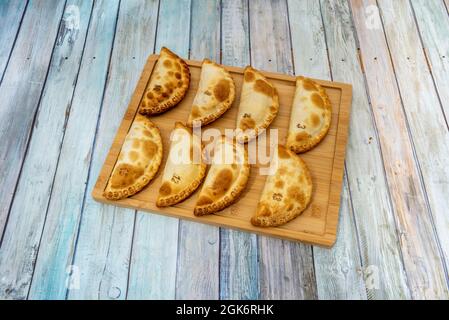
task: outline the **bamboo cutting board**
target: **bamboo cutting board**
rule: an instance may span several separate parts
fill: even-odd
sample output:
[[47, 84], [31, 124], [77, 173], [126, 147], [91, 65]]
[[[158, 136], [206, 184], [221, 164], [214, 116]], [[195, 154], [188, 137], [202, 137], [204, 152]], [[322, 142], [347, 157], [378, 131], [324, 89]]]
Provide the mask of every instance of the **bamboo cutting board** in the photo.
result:
[[[100, 202], [161, 214], [224, 227], [234, 228], [250, 232], [329, 247], [333, 245], [336, 239], [346, 144], [347, 140], [350, 109], [352, 97], [352, 87], [347, 84], [317, 80], [326, 90], [332, 104], [332, 122], [328, 135], [316, 148], [300, 156], [307, 163], [312, 175], [314, 189], [311, 203], [301, 216], [280, 227], [262, 228], [253, 226], [250, 222], [250, 217], [254, 214], [265, 182], [266, 176], [260, 174], [259, 170], [262, 165], [257, 164], [251, 165], [251, 174], [246, 188], [236, 203], [216, 214], [200, 217], [193, 216], [193, 210], [200, 187], [190, 198], [172, 207], [159, 208], [155, 205], [162, 174], [170, 144], [169, 137], [176, 121], [186, 122], [198, 86], [202, 62], [187, 60], [191, 74], [190, 87], [184, 99], [174, 108], [165, 113], [150, 118], [160, 129], [164, 147], [164, 157], [158, 173], [153, 181], [140, 192], [130, 198], [114, 201], [106, 199], [102, 195], [119, 154], [122, 144], [131, 125], [150, 77], [158, 55], [151, 55], [148, 59], [136, 88], [93, 190], [92, 195], [94, 199]], [[285, 143], [289, 122], [290, 111], [295, 91], [295, 76], [263, 72], [268, 79], [278, 90], [280, 106], [279, 112], [269, 129], [278, 129], [279, 144]], [[239, 101], [243, 75], [243, 68], [225, 66], [235, 80], [236, 90], [236, 98], [232, 107], [220, 118], [202, 129], [213, 128], [219, 129], [223, 134], [225, 129], [234, 129]], [[270, 134], [268, 132], [265, 139], [269, 141]], [[265, 152], [269, 156], [269, 149]]]

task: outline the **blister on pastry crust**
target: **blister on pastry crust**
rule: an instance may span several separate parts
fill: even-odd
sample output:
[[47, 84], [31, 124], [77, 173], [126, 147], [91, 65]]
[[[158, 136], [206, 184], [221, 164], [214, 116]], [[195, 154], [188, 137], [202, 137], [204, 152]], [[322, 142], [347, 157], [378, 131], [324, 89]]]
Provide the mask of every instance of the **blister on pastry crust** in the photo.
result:
[[204, 126], [216, 120], [226, 111], [231, 107], [235, 97], [235, 84], [229, 72], [224, 67], [213, 62], [207, 59], [205, 59], [202, 64], [200, 79], [198, 89], [193, 101], [190, 115], [187, 122], [187, 126], [192, 127], [195, 121]]
[[156, 204], [157, 206], [161, 207], [173, 205], [182, 201], [191, 195], [198, 187], [204, 179], [207, 165], [202, 158], [202, 145], [200, 137], [193, 134], [191, 129], [186, 127], [181, 122], [176, 122], [175, 127], [171, 135], [171, 144], [168, 158], [166, 163]]
[[304, 161], [296, 154], [282, 146], [278, 146], [276, 168], [275, 173], [267, 177], [258, 206], [256, 213], [251, 219], [251, 223], [256, 226], [267, 227], [280, 226], [290, 221], [300, 215], [306, 208], [310, 202], [313, 188], [311, 174]]
[[197, 202], [193, 213], [198, 216], [214, 213], [223, 209], [235, 202], [247, 184], [250, 172], [250, 166], [248, 160], [248, 154], [243, 145], [223, 136], [216, 141], [213, 150], [212, 162], [202, 188], [199, 194]]
[[154, 177], [158, 170], [161, 163], [163, 151], [162, 142], [159, 130], [151, 121], [144, 116], [137, 114], [125, 139], [119, 155], [103, 195], [108, 199], [116, 200], [128, 197], [134, 195], [147, 185]]
[[326, 135], [330, 127], [332, 114], [331, 104], [324, 88], [312, 80], [302, 77], [298, 77], [296, 83], [296, 90], [292, 108], [287, 141], [287, 148], [297, 153], [302, 153], [310, 150], [316, 146]]
[[249, 66], [244, 69], [244, 75], [236, 126], [237, 137], [240, 142], [247, 142], [256, 137], [268, 127], [277, 115], [279, 108], [279, 101], [277, 91], [274, 86], [270, 83], [262, 73]]
[[185, 61], [163, 46], [142, 99], [140, 103], [139, 110], [140, 113], [146, 115], [152, 115], [164, 112], [177, 105], [184, 97], [190, 85], [190, 73], [189, 68]]

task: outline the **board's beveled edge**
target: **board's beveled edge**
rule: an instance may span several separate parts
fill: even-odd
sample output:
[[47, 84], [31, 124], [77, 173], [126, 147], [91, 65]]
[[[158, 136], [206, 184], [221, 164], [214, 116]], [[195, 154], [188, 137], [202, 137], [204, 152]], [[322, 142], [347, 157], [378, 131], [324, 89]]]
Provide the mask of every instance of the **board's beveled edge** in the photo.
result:
[[[339, 115], [334, 154], [336, 154], [338, 149], [343, 149], [342, 155], [334, 159], [330, 184], [338, 183], [338, 186], [330, 186], [329, 202], [332, 195], [338, 197], [335, 207], [328, 204], [327, 210], [324, 234], [309, 233], [300, 231], [296, 231], [297, 236], [288, 236], [294, 231], [277, 228], [258, 228], [251, 229], [215, 222], [214, 215], [206, 216], [199, 219], [192, 214], [192, 217], [181, 215], [160, 210], [156, 211], [143, 207], [139, 207], [120, 201], [112, 201], [104, 198], [103, 193], [114, 166], [105, 165], [109, 162], [114, 162], [118, 156], [119, 150], [114, 150], [114, 145], [121, 145], [128, 131], [137, 112], [138, 106], [142, 97], [152, 71], [159, 55], [154, 54], [149, 56], [143, 70], [127, 108], [122, 121], [118, 129], [91, 194], [94, 200], [102, 203], [140, 210], [156, 214], [185, 219], [190, 221], [229, 228], [254, 233], [265, 236], [273, 237], [330, 248], [336, 242], [338, 223], [344, 164], [349, 125], [349, 120], [352, 97], [352, 85], [344, 83], [312, 79], [324, 87], [341, 89]], [[297, 76], [261, 71], [266, 77], [279, 80], [296, 82]], [[229, 66], [223, 66], [231, 72], [243, 74], [244, 68]], [[185, 60], [189, 66], [200, 67], [203, 61]], [[341, 123], [341, 115], [344, 108], [343, 115], [348, 119], [343, 123], [344, 128], [340, 127]], [[334, 176], [335, 169], [340, 172], [337, 181]], [[229, 217], [219, 216], [225, 220]], [[338, 141], [343, 142], [340, 146]]]
[[[334, 160], [332, 170], [331, 185], [337, 183], [337, 186], [331, 186], [330, 191], [327, 216], [326, 217], [326, 227], [324, 236], [329, 237], [330, 242], [329, 247], [331, 247], [336, 243], [340, 210], [341, 194], [343, 186], [344, 170], [344, 164], [346, 156], [346, 150], [349, 131], [349, 125], [352, 101], [352, 85], [343, 83], [337, 83], [341, 90], [339, 115], [334, 154]], [[329, 204], [333, 197], [337, 197], [336, 206]]]

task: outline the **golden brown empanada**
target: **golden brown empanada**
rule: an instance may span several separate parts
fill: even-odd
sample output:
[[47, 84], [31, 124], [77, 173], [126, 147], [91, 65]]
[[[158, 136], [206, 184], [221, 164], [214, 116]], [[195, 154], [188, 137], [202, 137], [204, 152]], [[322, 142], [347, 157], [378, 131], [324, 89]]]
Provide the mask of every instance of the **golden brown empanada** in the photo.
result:
[[205, 176], [207, 164], [202, 160], [202, 145], [200, 137], [193, 134], [191, 129], [186, 127], [181, 122], [175, 122], [175, 128], [171, 135], [171, 145], [167, 161], [165, 167], [161, 185], [156, 205], [160, 207], [169, 206], [181, 202], [193, 193], [201, 183]]
[[296, 89], [292, 109], [286, 147], [297, 153], [305, 152], [313, 148], [325, 137], [330, 127], [332, 114], [331, 104], [325, 90], [318, 84], [312, 80], [302, 77], [298, 77], [296, 83]]
[[230, 74], [224, 67], [213, 62], [207, 59], [205, 59], [202, 64], [201, 74], [198, 89], [192, 104], [191, 112], [188, 119], [187, 126], [192, 127], [194, 121], [199, 121], [203, 126], [212, 122], [218, 118], [231, 107], [235, 97], [235, 84]]
[[247, 142], [256, 137], [268, 127], [277, 115], [279, 108], [279, 103], [277, 91], [261, 72], [249, 66], [244, 69], [244, 77], [237, 120], [236, 129], [237, 137], [240, 142]]
[[108, 182], [104, 195], [107, 199], [116, 200], [131, 196], [138, 192], [148, 184], [153, 178], [157, 172], [161, 163], [163, 147], [159, 129], [148, 119], [144, 116], [137, 114], [125, 139], [118, 158]]
[[189, 87], [190, 81], [190, 73], [189, 68], [185, 61], [163, 46], [153, 71], [151, 77], [139, 106], [139, 113], [146, 115], [152, 115], [161, 113], [166, 111], [178, 104], [184, 97]]
[[300, 215], [308, 205], [311, 199], [313, 186], [311, 175], [304, 161], [296, 154], [282, 146], [278, 146], [277, 159], [275, 159], [277, 165], [275, 174], [268, 176], [259, 202], [256, 214], [251, 218], [251, 223], [256, 226], [267, 227], [278, 226], [284, 224]]
[[200, 216], [213, 213], [222, 210], [234, 202], [244, 189], [247, 183], [250, 171], [250, 166], [248, 160], [248, 154], [243, 145], [223, 136], [216, 140], [217, 141], [213, 148], [212, 163], [198, 198], [194, 211], [195, 216]]

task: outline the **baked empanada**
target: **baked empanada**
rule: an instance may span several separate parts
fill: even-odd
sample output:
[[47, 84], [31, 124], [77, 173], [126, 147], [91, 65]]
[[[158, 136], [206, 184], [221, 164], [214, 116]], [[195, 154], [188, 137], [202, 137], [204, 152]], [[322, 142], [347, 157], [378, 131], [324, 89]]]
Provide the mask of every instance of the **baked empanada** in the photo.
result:
[[234, 202], [245, 188], [249, 177], [250, 169], [247, 152], [242, 144], [236, 142], [222, 136], [217, 141], [213, 148], [212, 163], [198, 198], [194, 211], [195, 216], [200, 216], [213, 213], [222, 210]]
[[238, 112], [236, 128], [237, 137], [240, 142], [247, 142], [256, 137], [268, 127], [277, 115], [279, 108], [279, 103], [277, 91], [273, 85], [269, 82], [261, 72], [249, 66], [245, 68], [239, 108]]
[[161, 163], [163, 151], [162, 142], [159, 130], [151, 121], [144, 116], [137, 114], [125, 139], [118, 158], [108, 182], [104, 195], [107, 199], [116, 200], [131, 196], [138, 192], [148, 184], [153, 178], [157, 172]]
[[302, 77], [298, 77], [296, 83], [296, 89], [292, 109], [286, 147], [297, 153], [305, 152], [315, 147], [326, 135], [330, 126], [332, 113], [331, 104], [324, 88], [312, 80]]
[[186, 127], [181, 122], [175, 122], [175, 128], [171, 135], [171, 144], [168, 157], [163, 174], [162, 181], [156, 205], [160, 207], [173, 205], [182, 201], [192, 194], [201, 183], [205, 176], [207, 164], [202, 160], [202, 145], [200, 137], [193, 134], [191, 129]]
[[207, 59], [205, 59], [202, 64], [200, 79], [198, 89], [192, 104], [192, 108], [187, 123], [189, 127], [193, 126], [194, 121], [199, 121], [203, 126], [212, 122], [218, 118], [231, 107], [235, 97], [235, 84], [230, 74], [224, 67], [213, 62]]
[[275, 159], [277, 165], [275, 174], [269, 175], [265, 183], [256, 213], [251, 219], [251, 223], [256, 226], [267, 227], [278, 226], [284, 224], [300, 215], [308, 205], [311, 199], [312, 193], [312, 179], [309, 171], [304, 161], [296, 154], [282, 146], [278, 146], [277, 159]]
[[184, 97], [189, 87], [190, 81], [190, 72], [187, 63], [168, 49], [163, 46], [142, 99], [140, 103], [139, 110], [140, 113], [146, 115], [152, 115], [161, 113], [166, 111], [178, 104]]

